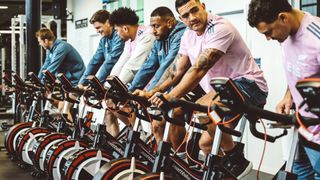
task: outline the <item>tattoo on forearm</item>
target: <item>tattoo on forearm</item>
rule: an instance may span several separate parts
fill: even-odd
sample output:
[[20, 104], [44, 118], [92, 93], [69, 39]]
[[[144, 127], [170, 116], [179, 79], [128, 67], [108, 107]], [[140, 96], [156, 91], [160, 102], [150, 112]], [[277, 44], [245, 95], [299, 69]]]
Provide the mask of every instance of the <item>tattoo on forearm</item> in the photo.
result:
[[170, 77], [172, 80], [175, 76], [177, 72], [177, 61], [183, 56], [180, 54], [178, 54], [175, 58], [172, 64], [172, 68], [170, 70]]
[[196, 62], [188, 71], [188, 73], [189, 73], [195, 70], [208, 70], [220, 59], [223, 54], [224, 53], [220, 51], [215, 49], [207, 49], [202, 53], [201, 53]]
[[171, 79], [173, 79], [176, 73], [177, 68], [176, 66], [176, 62], [183, 56], [180, 54], [178, 54], [170, 65], [166, 70], [158, 82], [155, 87], [161, 87], [161, 84], [163, 84], [163, 82], [170, 78]]

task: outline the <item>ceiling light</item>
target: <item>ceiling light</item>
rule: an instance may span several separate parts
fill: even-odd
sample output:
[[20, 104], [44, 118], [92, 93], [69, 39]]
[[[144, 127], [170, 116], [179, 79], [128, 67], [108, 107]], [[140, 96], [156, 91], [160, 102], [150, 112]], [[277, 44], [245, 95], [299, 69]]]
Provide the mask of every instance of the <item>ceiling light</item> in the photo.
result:
[[8, 9], [8, 6], [0, 6], [0, 9]]

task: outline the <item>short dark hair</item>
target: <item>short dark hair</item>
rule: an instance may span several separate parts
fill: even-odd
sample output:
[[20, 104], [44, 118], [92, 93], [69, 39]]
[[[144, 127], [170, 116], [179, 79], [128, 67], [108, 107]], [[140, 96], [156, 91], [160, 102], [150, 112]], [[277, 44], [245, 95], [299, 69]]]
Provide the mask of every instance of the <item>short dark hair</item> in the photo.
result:
[[284, 12], [288, 12], [292, 11], [292, 7], [289, 3], [288, 0], [252, 0], [249, 5], [248, 15], [247, 19], [251, 27], [256, 27], [260, 22], [271, 23], [276, 20], [277, 17], [279, 13]]
[[109, 19], [110, 15], [110, 13], [108, 11], [104, 10], [99, 10], [95, 12], [92, 16], [90, 20], [90, 23], [93, 24], [96, 22], [103, 23], [104, 23]]
[[109, 19], [109, 23], [113, 26], [114, 25], [137, 25], [139, 20], [139, 18], [135, 12], [135, 11], [130, 8], [124, 7], [120, 7], [112, 12]]
[[37, 39], [39, 36], [41, 40], [45, 40], [46, 39], [50, 41], [56, 40], [54, 39], [56, 38], [54, 34], [50, 29], [46, 28], [42, 28], [38, 30], [35, 35]]
[[151, 14], [151, 17], [159, 16], [162, 17], [173, 17], [174, 19], [174, 15], [172, 11], [167, 7], [166, 7], [163, 6], [159, 7], [153, 10]]
[[[190, 0], [176, 0], [175, 3], [175, 7], [177, 12], [179, 13], [178, 11], [178, 7], [179, 8], [184, 5], [188, 3]], [[195, 0], [196, 2], [200, 2], [200, 0]]]

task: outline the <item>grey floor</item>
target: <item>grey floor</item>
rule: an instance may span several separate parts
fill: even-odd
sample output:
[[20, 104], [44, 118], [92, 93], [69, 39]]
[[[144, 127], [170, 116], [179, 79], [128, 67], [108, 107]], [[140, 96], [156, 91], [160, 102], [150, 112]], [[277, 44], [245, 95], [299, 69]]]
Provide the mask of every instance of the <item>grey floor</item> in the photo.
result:
[[[21, 169], [17, 166], [17, 162], [14, 162], [8, 159], [5, 148], [1, 148], [0, 153], [0, 180], [41, 180], [43, 179], [33, 178], [30, 174], [31, 170], [25, 170]], [[257, 179], [256, 176], [256, 171], [252, 170], [250, 174], [243, 178], [241, 179], [244, 180], [253, 180]], [[272, 179], [272, 176], [261, 172], [260, 175], [260, 180], [268, 180]], [[4, 132], [0, 132], [0, 146], [3, 147], [4, 136], [5, 134]]]

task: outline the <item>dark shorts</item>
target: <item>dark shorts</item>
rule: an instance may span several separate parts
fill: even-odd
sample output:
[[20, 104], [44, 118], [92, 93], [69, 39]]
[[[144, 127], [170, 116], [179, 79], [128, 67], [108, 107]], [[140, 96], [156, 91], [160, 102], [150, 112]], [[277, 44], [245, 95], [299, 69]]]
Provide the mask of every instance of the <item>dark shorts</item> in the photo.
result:
[[266, 103], [266, 101], [268, 93], [261, 90], [255, 82], [254, 80], [251, 80], [243, 77], [235, 80], [234, 81], [236, 85], [245, 97], [247, 101], [253, 105], [260, 106], [258, 107], [263, 107]]
[[[242, 77], [233, 81], [245, 97], [248, 102], [254, 105], [262, 107], [266, 104], [266, 100], [268, 93], [261, 90], [255, 82], [254, 80], [250, 80]], [[207, 93], [203, 90], [199, 85], [186, 95], [183, 97], [187, 100], [193, 102], [195, 102]]]
[[184, 96], [185, 99], [192, 102], [195, 102], [207, 93], [202, 89], [200, 85], [197, 85], [195, 88]]

